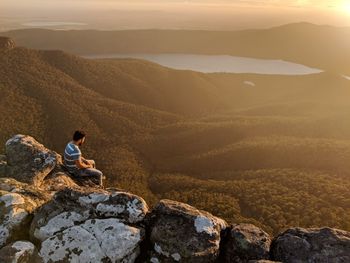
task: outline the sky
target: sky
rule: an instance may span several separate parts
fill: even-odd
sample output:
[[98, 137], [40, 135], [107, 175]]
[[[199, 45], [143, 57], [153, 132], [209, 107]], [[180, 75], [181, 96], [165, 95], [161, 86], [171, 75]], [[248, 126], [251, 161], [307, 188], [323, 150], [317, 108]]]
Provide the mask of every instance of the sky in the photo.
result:
[[[38, 26], [47, 27], [55, 27], [59, 29], [74, 28], [87, 28], [112, 30], [113, 29], [127, 29], [150, 28], [230, 30], [253, 28], [265, 28], [289, 23], [305, 21], [317, 24], [327, 24], [337, 26], [350, 26], [350, 0], [237, 0], [0, 0], [0, 31], [17, 28]], [[58, 26], [58, 22], [65, 22], [65, 25]], [[46, 21], [52, 24], [39, 24]]]

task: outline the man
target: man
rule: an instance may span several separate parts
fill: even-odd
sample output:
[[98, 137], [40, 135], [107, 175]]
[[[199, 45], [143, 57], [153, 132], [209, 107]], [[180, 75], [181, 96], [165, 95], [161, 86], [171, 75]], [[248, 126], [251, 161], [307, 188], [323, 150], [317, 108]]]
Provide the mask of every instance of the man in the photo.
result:
[[69, 142], [66, 146], [64, 154], [64, 164], [68, 171], [73, 175], [82, 177], [84, 176], [96, 178], [98, 181], [100, 186], [103, 187], [103, 183], [102, 181], [103, 177], [103, 173], [95, 168], [95, 161], [86, 159], [82, 157], [81, 152], [79, 146], [81, 146], [85, 141], [86, 134], [82, 131], [77, 130], [73, 136], [73, 140]]

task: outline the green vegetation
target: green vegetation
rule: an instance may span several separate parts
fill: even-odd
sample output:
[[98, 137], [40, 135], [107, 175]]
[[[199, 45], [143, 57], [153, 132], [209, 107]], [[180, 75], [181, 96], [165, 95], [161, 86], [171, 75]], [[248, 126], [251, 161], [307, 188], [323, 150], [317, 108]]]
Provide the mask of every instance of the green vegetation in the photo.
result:
[[[328, 72], [304, 76], [268, 76], [252, 74], [203, 74], [190, 71], [174, 70], [141, 60], [131, 59], [104, 60], [92, 61], [58, 51], [36, 51], [23, 48], [0, 52], [0, 131], [1, 153], [6, 139], [18, 133], [29, 134], [61, 154], [74, 129], [84, 129], [87, 133], [87, 143], [82, 150], [87, 157], [95, 159], [98, 167], [107, 175], [107, 185], [124, 188], [142, 196], [152, 205], [160, 198], [169, 198], [189, 203], [223, 217], [230, 222], [251, 222], [260, 226], [270, 233], [275, 233], [289, 226], [329, 226], [350, 230], [350, 118], [350, 81], [335, 73]], [[255, 87], [244, 86], [245, 79], [256, 83]]]
[[269, 169], [263, 170], [259, 170], [226, 172], [213, 174], [208, 174], [209, 178], [203, 179], [198, 179], [188, 176], [177, 174], [155, 174], [150, 179], [150, 184], [152, 191], [157, 193], [158, 198], [168, 198], [186, 202], [202, 209], [206, 209], [232, 223], [245, 222], [250, 222], [260, 226], [270, 233], [276, 234], [286, 228], [293, 226], [313, 227], [328, 226], [350, 230], [350, 194], [348, 190], [350, 186], [349, 180], [334, 174], [329, 174], [319, 171], [311, 171], [291, 169]]

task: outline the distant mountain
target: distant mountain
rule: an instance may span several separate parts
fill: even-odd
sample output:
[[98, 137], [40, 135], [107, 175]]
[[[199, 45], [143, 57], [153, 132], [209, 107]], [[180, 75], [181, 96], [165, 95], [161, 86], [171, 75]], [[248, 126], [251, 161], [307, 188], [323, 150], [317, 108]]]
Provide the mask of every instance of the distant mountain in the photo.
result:
[[134, 30], [112, 31], [79, 30], [55, 31], [40, 29], [29, 29], [4, 32], [2, 34], [13, 38], [19, 45], [39, 49], [59, 49], [77, 54], [140, 53], [184, 53], [207, 54], [226, 54], [259, 58], [281, 59], [303, 64], [313, 67], [335, 71], [350, 75], [349, 65], [350, 57], [349, 45], [350, 41], [350, 27], [336, 27], [325, 25], [317, 25], [305, 22], [300, 22], [264, 29], [256, 29], [233, 31], [176, 30]]
[[[6, 139], [16, 134], [30, 134], [60, 154], [75, 129], [85, 129], [88, 135], [82, 150], [85, 156], [96, 160], [97, 165], [107, 177], [107, 185], [120, 187], [141, 195], [152, 205], [161, 198], [169, 198], [188, 203], [216, 214], [229, 222], [248, 222], [256, 224], [270, 233], [277, 233], [289, 226], [302, 226], [306, 227], [326, 225], [349, 230], [350, 144], [350, 81], [336, 72], [327, 71], [319, 74], [291, 76], [248, 74], [206, 74], [185, 70], [173, 70], [146, 61], [134, 59], [89, 60], [57, 50], [35, 50], [16, 47], [12, 39], [0, 38], [0, 139], [2, 148]], [[246, 85], [245, 81], [253, 82], [255, 86]]]

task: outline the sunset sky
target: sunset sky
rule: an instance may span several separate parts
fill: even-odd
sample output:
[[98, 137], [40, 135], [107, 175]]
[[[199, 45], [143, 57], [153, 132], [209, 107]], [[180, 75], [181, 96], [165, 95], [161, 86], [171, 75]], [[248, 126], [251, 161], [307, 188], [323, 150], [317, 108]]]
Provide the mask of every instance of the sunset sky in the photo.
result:
[[110, 29], [159, 28], [192, 29], [218, 29], [224, 30], [269, 27], [289, 23], [305, 21], [317, 24], [326, 24], [338, 26], [350, 26], [350, 1], [339, 0], [219, 0], [91, 0], [0, 0], [0, 30], [5, 30], [9, 28], [20, 28], [32, 21], [67, 21], [84, 24], [83, 28]]

